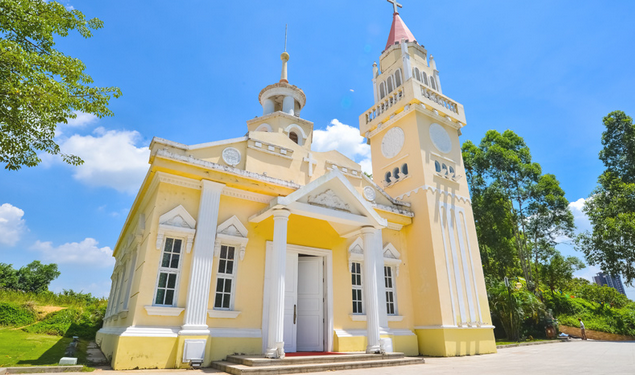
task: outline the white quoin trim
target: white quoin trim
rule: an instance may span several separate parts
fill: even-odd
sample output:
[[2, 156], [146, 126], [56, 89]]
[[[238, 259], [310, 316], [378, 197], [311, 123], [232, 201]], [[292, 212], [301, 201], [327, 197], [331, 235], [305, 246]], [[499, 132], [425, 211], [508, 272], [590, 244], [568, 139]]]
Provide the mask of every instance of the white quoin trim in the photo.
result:
[[239, 247], [239, 254], [240, 260], [244, 259], [246, 246], [249, 240], [247, 237], [248, 233], [247, 229], [235, 215], [224, 222], [217, 227], [217, 233], [214, 250], [214, 256], [216, 257], [220, 256], [221, 245], [225, 244], [228, 245], [235, 245]]
[[160, 216], [159, 221], [159, 225], [156, 242], [156, 249], [161, 250], [163, 246], [163, 242], [165, 235], [173, 235], [179, 237], [184, 237], [187, 239], [186, 244], [186, 250], [189, 254], [191, 250], [196, 230], [196, 221], [181, 204], [168, 212]]
[[399, 276], [399, 266], [401, 262], [400, 258], [401, 256], [395, 247], [390, 243], [389, 243], [384, 246], [383, 251], [383, 258], [384, 264], [395, 267], [396, 276]]

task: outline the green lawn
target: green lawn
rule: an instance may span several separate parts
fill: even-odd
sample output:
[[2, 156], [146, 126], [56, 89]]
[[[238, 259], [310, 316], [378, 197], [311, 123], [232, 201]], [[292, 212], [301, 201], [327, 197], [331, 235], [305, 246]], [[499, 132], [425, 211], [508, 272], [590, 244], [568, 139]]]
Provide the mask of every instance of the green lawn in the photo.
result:
[[518, 342], [515, 341], [511, 342], [513, 341], [496, 340], [496, 344], [499, 345], [506, 345], [515, 344], [532, 342], [545, 341], [555, 341], [552, 339], [534, 339], [532, 340], [526, 340]]
[[[1, 327], [0, 330], [0, 367], [26, 366], [47, 365], [57, 365], [60, 359], [64, 354], [66, 348], [72, 339], [63, 337], [38, 334], [27, 333], [21, 330], [13, 330], [10, 328]], [[80, 342], [80, 350], [82, 346]]]

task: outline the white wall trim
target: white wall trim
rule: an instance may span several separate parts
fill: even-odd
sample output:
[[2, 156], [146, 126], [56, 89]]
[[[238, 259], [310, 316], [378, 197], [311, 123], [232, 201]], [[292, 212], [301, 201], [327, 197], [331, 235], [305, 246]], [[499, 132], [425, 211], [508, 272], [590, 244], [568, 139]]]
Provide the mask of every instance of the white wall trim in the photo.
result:
[[221, 310], [209, 309], [208, 312], [208, 316], [211, 318], [221, 318], [232, 319], [236, 318], [240, 315], [241, 311], [231, 310]]
[[104, 334], [108, 334], [129, 337], [178, 337], [179, 327], [167, 327], [145, 326], [132, 326], [128, 327], [104, 327], [97, 332]]
[[388, 321], [402, 321], [404, 318], [404, 316], [400, 315], [388, 315], [387, 317]]
[[368, 330], [362, 329], [352, 329], [348, 330], [344, 329], [335, 329], [334, 331], [337, 336], [340, 337], [366, 337], [367, 331]]
[[367, 318], [366, 314], [349, 314], [350, 319], [353, 321], [367, 321]]
[[160, 306], [145, 305], [144, 307], [148, 315], [157, 316], [178, 316], [186, 309], [184, 308], [174, 307]]
[[251, 201], [268, 204], [274, 197], [269, 195], [261, 194], [239, 189], [226, 186], [223, 190], [222, 195]]
[[213, 337], [243, 338], [259, 338], [263, 337], [262, 333], [260, 329], [234, 328], [209, 328], [210, 336]]
[[416, 336], [416, 335], [412, 330], [408, 329], [391, 329], [390, 332], [393, 336]]

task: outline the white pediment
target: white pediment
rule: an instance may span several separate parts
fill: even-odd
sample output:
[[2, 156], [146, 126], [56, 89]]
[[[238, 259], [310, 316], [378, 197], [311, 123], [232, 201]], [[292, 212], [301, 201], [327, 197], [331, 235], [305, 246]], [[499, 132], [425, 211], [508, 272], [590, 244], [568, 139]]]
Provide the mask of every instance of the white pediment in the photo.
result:
[[320, 193], [313, 195], [309, 195], [307, 199], [308, 203], [311, 204], [328, 208], [350, 212], [351, 212], [350, 206], [331, 189], [328, 189]]
[[214, 256], [218, 257], [220, 255], [221, 245], [229, 245], [236, 246], [239, 248], [238, 252], [240, 260], [244, 259], [246, 248], [248, 241], [248, 230], [235, 215], [229, 219], [222, 223], [217, 228], [217, 232], [215, 244]]
[[237, 237], [243, 237], [243, 238], [247, 237], [248, 231], [247, 229], [238, 218], [234, 215], [229, 219], [224, 222], [217, 227], [217, 233]]
[[156, 244], [157, 250], [161, 250], [163, 245], [165, 235], [181, 237], [186, 238], [186, 250], [188, 254], [191, 251], [193, 243], [196, 225], [196, 221], [182, 205], [180, 205], [160, 216], [159, 221], [159, 225], [157, 233]]
[[363, 245], [363, 238], [359, 235], [348, 248], [349, 271], [350, 272], [352, 268], [352, 262], [361, 262], [363, 259], [363, 254], [364, 250]]
[[383, 249], [383, 254], [384, 264], [395, 267], [395, 272], [398, 277], [399, 274], [399, 266], [401, 263], [401, 255], [397, 250], [391, 243], [387, 243]]
[[159, 221], [160, 224], [175, 227], [191, 229], [195, 229], [196, 225], [196, 221], [181, 204], [170, 211], [160, 216]]

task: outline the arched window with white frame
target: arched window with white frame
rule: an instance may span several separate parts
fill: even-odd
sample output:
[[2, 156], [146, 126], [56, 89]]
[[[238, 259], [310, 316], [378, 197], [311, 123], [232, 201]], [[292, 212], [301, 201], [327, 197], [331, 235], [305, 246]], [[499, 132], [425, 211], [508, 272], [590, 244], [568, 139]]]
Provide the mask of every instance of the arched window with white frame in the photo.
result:
[[425, 85], [429, 85], [427, 77], [427, 74], [423, 71], [421, 71], [421, 80]]
[[430, 84], [431, 82], [430, 86], [435, 90], [438, 90], [435, 78], [431, 76], [430, 79]]
[[386, 95], [385, 84], [386, 83], [382, 82], [379, 87], [380, 87], [380, 99], [383, 99]]
[[419, 69], [416, 66], [413, 70], [413, 75], [417, 81], [421, 81], [421, 78]]
[[395, 87], [397, 87], [401, 86], [402, 82], [402, 78], [401, 69], [398, 69], [395, 73], [394, 75], [395, 79]]
[[388, 93], [391, 93], [394, 89], [392, 76], [390, 77], [388, 77], [387, 81]]

